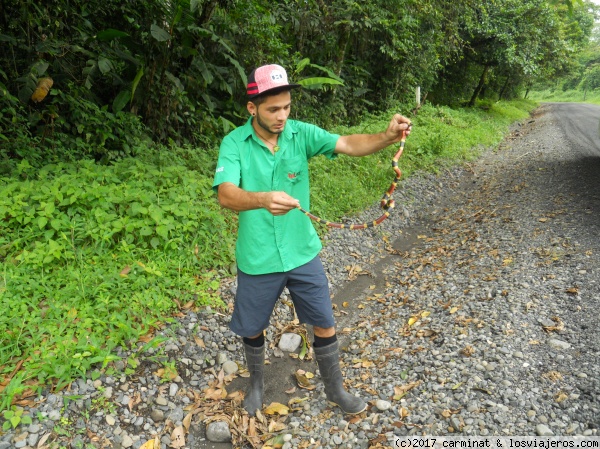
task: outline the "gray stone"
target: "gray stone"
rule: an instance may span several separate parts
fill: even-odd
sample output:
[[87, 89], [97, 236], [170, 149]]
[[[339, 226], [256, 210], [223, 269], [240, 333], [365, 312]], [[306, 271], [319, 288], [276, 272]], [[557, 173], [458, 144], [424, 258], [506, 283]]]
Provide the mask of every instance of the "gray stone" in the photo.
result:
[[281, 336], [278, 346], [282, 351], [291, 352], [295, 352], [300, 345], [302, 341], [302, 337], [300, 335], [293, 333], [286, 333]]
[[221, 365], [227, 361], [228, 357], [227, 353], [221, 352], [219, 352], [216, 358], [216, 363], [219, 365]]
[[386, 411], [390, 409], [391, 407], [391, 403], [387, 401], [380, 399], [378, 399], [375, 404], [378, 410], [382, 411]]
[[536, 427], [536, 434], [539, 436], [553, 436], [554, 434], [551, 429], [547, 426], [543, 424], [538, 424]]
[[208, 423], [206, 431], [206, 436], [209, 441], [217, 443], [223, 443], [230, 442], [232, 436], [227, 422], [219, 421]]
[[222, 367], [225, 374], [228, 375], [236, 373], [239, 369], [237, 363], [236, 363], [232, 361], [226, 361], [223, 365]]
[[152, 420], [156, 423], [164, 421], [165, 418], [164, 415], [163, 411], [156, 409], [152, 411], [150, 416]]
[[570, 344], [561, 340], [555, 339], [550, 339], [548, 342], [549, 345], [556, 349], [566, 350], [571, 348]]
[[133, 444], [133, 440], [129, 435], [125, 434], [121, 443], [121, 446], [124, 448], [128, 448], [132, 446]]

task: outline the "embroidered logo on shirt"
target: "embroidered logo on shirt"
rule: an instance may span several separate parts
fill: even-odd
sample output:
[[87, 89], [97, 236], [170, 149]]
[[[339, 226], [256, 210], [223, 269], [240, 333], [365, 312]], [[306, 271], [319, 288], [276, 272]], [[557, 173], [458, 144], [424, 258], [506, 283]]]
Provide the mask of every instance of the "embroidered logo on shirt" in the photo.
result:
[[291, 179], [296, 179], [299, 174], [299, 172], [289, 172], [288, 174], [288, 178]]
[[216, 169], [216, 173], [222, 172], [224, 171], [224, 167], [220, 167]]

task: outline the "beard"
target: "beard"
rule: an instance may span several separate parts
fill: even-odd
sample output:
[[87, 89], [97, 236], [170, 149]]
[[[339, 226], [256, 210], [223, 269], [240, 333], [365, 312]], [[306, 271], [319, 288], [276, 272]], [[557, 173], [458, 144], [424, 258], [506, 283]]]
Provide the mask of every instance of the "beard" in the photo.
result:
[[283, 132], [283, 128], [280, 130], [275, 131], [275, 132], [271, 130], [269, 126], [264, 122], [262, 120], [259, 113], [257, 113], [256, 117], [257, 123], [261, 128], [271, 134], [280, 134]]

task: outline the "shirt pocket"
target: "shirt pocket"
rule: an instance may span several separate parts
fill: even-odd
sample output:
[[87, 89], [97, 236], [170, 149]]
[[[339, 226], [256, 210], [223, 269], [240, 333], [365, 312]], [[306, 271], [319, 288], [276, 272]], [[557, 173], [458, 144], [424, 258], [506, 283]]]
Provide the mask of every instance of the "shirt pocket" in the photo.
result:
[[283, 182], [288, 184], [294, 185], [303, 181], [307, 176], [308, 167], [306, 157], [301, 156], [290, 158], [284, 158], [280, 160], [279, 172], [281, 177], [283, 177]]

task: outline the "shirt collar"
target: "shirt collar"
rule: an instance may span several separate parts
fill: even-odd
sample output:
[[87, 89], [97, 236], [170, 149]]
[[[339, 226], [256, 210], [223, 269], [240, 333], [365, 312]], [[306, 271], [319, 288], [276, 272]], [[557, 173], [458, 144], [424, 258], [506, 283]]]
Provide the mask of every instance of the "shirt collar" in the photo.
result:
[[[297, 131], [293, 120], [287, 120], [287, 121], [282, 134], [280, 135], [279, 139], [283, 139], [287, 141], [291, 139], [293, 135], [297, 133]], [[250, 117], [247, 121], [242, 127], [243, 133], [243, 139], [246, 140], [250, 138], [254, 134], [254, 130], [252, 126], [252, 121], [253, 117]]]

